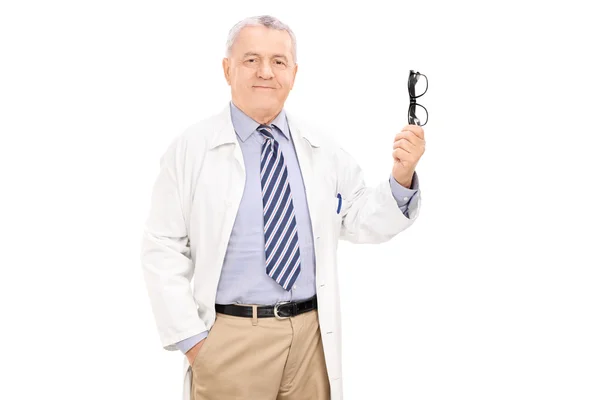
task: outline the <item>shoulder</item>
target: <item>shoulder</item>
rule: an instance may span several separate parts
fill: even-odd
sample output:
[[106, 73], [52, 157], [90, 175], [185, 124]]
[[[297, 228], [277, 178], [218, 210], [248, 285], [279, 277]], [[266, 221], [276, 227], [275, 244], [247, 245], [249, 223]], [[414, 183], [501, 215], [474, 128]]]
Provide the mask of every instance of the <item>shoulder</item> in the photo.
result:
[[210, 140], [214, 134], [222, 130], [229, 121], [224, 111], [220, 111], [220, 112], [209, 115], [187, 126], [179, 136], [184, 140], [189, 142], [204, 141]]
[[171, 143], [171, 147], [177, 147], [179, 150], [187, 152], [191, 151], [196, 154], [202, 154], [216, 134], [225, 128], [228, 120], [224, 110], [211, 114], [191, 123], [187, 126], [172, 139]]

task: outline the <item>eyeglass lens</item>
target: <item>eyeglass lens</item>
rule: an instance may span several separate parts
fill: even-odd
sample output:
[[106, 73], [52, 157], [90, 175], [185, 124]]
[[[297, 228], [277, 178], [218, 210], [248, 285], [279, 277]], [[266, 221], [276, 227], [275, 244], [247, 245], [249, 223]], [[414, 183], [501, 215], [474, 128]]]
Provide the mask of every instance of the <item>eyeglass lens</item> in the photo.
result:
[[409, 110], [408, 115], [410, 124], [420, 125], [421, 126], [427, 123], [428, 117], [427, 112], [425, 108], [418, 104], [409, 104]]
[[409, 85], [409, 89], [410, 95], [414, 97], [418, 97], [422, 95], [426, 92], [427, 88], [427, 80], [426, 76], [417, 74], [413, 74], [410, 79], [412, 84]]

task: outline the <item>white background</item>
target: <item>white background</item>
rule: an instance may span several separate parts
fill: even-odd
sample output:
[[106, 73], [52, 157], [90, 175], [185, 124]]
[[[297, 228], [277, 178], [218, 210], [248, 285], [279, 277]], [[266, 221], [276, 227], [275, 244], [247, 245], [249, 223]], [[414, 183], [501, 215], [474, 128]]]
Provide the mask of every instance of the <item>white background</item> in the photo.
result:
[[161, 156], [169, 142], [187, 126], [221, 109], [231, 97], [220, 66], [228, 30], [243, 17], [270, 13], [291, 26], [298, 38], [299, 72], [286, 106], [330, 128], [362, 165], [368, 185], [389, 177], [393, 136], [406, 125], [408, 71], [412, 68], [429, 76], [429, 90], [420, 100], [431, 116], [425, 130], [427, 149], [418, 166], [422, 193], [422, 210], [415, 224], [385, 245], [339, 244], [343, 317], [344, 390], [346, 399], [570, 399], [600, 399], [600, 302], [598, 122], [598, 16], [580, 2], [427, 2], [247, 2], [119, 1], [6, 1], [0, 7], [0, 170], [2, 175], [0, 308], [1, 314], [0, 399], [60, 398], [65, 399], [180, 399], [182, 354], [161, 349], [141, 271], [138, 246]]

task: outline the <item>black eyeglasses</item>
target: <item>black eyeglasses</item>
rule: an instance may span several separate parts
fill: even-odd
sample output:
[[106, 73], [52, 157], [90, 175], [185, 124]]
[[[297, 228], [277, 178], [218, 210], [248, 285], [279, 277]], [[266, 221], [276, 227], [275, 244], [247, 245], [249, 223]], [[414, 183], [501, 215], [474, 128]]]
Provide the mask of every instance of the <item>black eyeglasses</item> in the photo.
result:
[[[425, 75], [413, 70], [410, 70], [408, 81], [408, 89], [410, 102], [408, 110], [408, 124], [423, 126], [428, 122], [428, 113], [426, 108], [416, 102], [416, 99], [424, 95], [428, 87], [428, 81]], [[421, 77], [425, 79], [418, 82]]]

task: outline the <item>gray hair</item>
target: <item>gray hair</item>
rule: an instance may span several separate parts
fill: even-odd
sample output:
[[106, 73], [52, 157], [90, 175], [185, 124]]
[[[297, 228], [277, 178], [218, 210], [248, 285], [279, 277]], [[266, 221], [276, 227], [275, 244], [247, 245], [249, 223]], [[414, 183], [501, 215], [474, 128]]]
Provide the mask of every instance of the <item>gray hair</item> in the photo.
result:
[[297, 51], [296, 38], [290, 27], [274, 17], [267, 15], [263, 15], [261, 16], [249, 17], [239, 22], [231, 28], [227, 39], [226, 48], [226, 57], [230, 57], [232, 47], [240, 32], [244, 27], [251, 26], [263, 26], [271, 29], [287, 31], [291, 38], [292, 44], [292, 52], [294, 64], [297, 64]]

